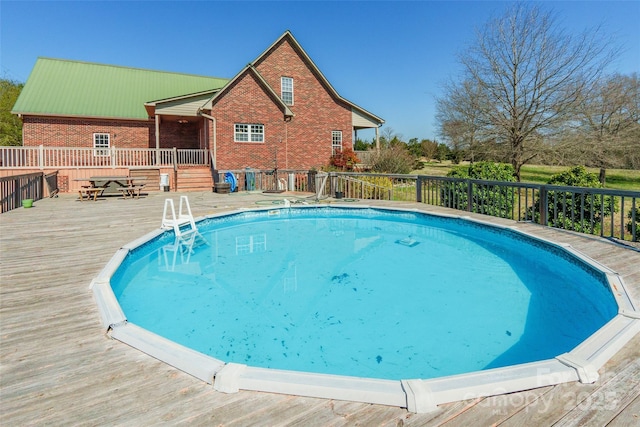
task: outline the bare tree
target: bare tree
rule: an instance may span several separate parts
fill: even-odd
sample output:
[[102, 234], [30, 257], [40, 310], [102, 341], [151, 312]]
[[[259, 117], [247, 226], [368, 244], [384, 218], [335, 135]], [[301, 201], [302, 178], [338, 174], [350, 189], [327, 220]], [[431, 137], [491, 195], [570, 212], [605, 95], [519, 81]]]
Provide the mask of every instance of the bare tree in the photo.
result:
[[541, 147], [540, 140], [561, 128], [574, 113], [576, 102], [585, 87], [592, 85], [600, 76], [605, 67], [617, 53], [610, 48], [611, 44], [599, 28], [589, 30], [577, 36], [569, 35], [559, 27], [552, 13], [542, 13], [538, 7], [519, 2], [509, 8], [505, 15], [490, 22], [477, 35], [477, 41], [460, 57], [466, 80], [481, 92], [477, 123], [482, 123], [483, 133], [491, 135], [496, 144], [503, 144], [508, 151], [508, 157], [519, 181], [521, 167], [536, 156], [536, 147]]
[[600, 168], [600, 181], [603, 185], [606, 180], [606, 168], [630, 165], [624, 164], [640, 152], [640, 80], [635, 73], [629, 76], [616, 74], [597, 81], [589, 88], [579, 100], [576, 107], [579, 115], [579, 129], [578, 134], [581, 151], [586, 154], [586, 163]]
[[384, 148], [389, 147], [393, 143], [401, 142], [403, 138], [402, 134], [397, 134], [392, 127], [386, 126], [381, 129], [381, 142]]
[[455, 154], [466, 150], [473, 163], [478, 149], [478, 144], [483, 127], [479, 113], [482, 101], [482, 93], [473, 81], [467, 80], [458, 84], [453, 82], [445, 86], [445, 96], [437, 99], [437, 109], [436, 118], [439, 124], [441, 138], [447, 141]]

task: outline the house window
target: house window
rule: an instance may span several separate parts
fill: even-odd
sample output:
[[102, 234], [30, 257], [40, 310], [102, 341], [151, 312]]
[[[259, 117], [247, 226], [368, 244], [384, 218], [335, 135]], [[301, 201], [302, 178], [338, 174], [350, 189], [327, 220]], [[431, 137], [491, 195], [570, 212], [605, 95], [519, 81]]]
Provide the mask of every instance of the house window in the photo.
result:
[[293, 105], [294, 101], [293, 90], [293, 78], [289, 77], [281, 77], [281, 97], [283, 101], [286, 105]]
[[342, 131], [332, 131], [332, 153], [335, 154], [343, 149], [342, 148]]
[[264, 125], [260, 124], [235, 124], [234, 139], [235, 142], [264, 142]]
[[93, 156], [100, 157], [109, 156], [110, 140], [110, 134], [100, 133], [93, 133]]

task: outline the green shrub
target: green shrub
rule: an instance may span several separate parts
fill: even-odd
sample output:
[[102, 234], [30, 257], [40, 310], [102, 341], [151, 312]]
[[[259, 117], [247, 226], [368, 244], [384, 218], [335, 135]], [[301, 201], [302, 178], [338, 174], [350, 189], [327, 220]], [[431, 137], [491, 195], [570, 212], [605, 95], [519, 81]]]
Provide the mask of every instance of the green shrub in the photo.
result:
[[414, 165], [414, 159], [408, 151], [405, 144], [396, 144], [383, 149], [376, 153], [374, 152], [371, 158], [371, 171], [379, 173], [402, 174], [406, 174], [410, 173]]
[[[547, 191], [548, 206], [547, 215], [547, 226], [577, 231], [585, 233], [600, 233], [602, 219], [617, 211], [617, 201], [609, 196], [604, 197], [604, 205], [601, 197], [587, 191], [580, 193], [569, 191]], [[603, 188], [596, 173], [590, 173], [582, 166], [576, 166], [564, 172], [554, 175], [549, 180], [547, 184], [561, 186], [570, 186], [592, 188]], [[540, 223], [540, 201], [537, 197], [533, 207], [528, 209], [527, 217], [533, 218], [535, 222]]]
[[[471, 189], [472, 205], [471, 211], [494, 216], [507, 218], [511, 218], [514, 201], [513, 191], [509, 187], [487, 184], [473, 184]], [[489, 162], [478, 162], [465, 167], [456, 167], [448, 173], [447, 177], [492, 181], [515, 182], [514, 171], [512, 165]], [[467, 211], [469, 206], [468, 193], [468, 184], [464, 182], [452, 182], [444, 185], [441, 191], [441, 198], [443, 206]]]

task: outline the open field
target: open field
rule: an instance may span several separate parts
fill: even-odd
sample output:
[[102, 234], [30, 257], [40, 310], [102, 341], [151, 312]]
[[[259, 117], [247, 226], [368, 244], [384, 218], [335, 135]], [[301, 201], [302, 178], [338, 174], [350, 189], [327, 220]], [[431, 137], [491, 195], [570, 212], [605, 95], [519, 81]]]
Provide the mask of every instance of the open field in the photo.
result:
[[[75, 195], [64, 194], [57, 198], [36, 201], [31, 209], [20, 208], [0, 215], [0, 426], [132, 425], [298, 426], [484, 426], [559, 425], [628, 426], [637, 425], [640, 418], [640, 333], [625, 345], [599, 370], [600, 379], [594, 384], [568, 383], [498, 396], [474, 399], [442, 405], [433, 413], [413, 414], [401, 408], [370, 404], [246, 391], [229, 394], [214, 391], [213, 387], [118, 341], [105, 334], [89, 285], [117, 250], [125, 244], [159, 227], [165, 197], [177, 199], [178, 193], [155, 193], [136, 201], [110, 197], [94, 202], [79, 202]], [[572, 246], [620, 274], [637, 309], [640, 299], [640, 253], [600, 238], [474, 214], [467, 215], [508, 225], [526, 232]], [[188, 194], [194, 215], [199, 216], [269, 203], [275, 199], [259, 193], [237, 193], [226, 195], [201, 192]], [[453, 214], [460, 212], [416, 203], [367, 200], [366, 205], [395, 207]]]
[[[606, 188], [637, 191], [640, 191], [640, 170], [614, 169], [608, 169], [606, 176]], [[521, 173], [523, 182], [542, 184], [547, 183], [551, 176], [562, 172], [571, 168], [566, 166], [526, 165], [522, 169]], [[438, 176], [445, 176], [450, 170], [456, 166], [449, 161], [439, 163], [435, 162], [426, 163], [422, 169], [412, 171], [412, 174], [418, 174]], [[588, 171], [596, 174], [600, 173], [598, 168], [587, 168]], [[463, 166], [468, 163], [465, 162], [458, 166]]]

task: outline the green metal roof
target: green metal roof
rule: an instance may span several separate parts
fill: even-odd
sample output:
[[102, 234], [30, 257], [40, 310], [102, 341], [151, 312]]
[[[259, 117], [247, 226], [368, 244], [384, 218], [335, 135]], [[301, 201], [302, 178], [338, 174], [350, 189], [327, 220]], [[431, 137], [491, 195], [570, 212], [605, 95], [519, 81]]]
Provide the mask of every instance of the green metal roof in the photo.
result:
[[23, 89], [12, 110], [13, 114], [71, 116], [134, 119], [147, 119], [148, 115], [144, 104], [146, 102], [221, 88], [227, 83], [228, 79], [147, 70], [83, 62], [45, 58], [38, 59]]

